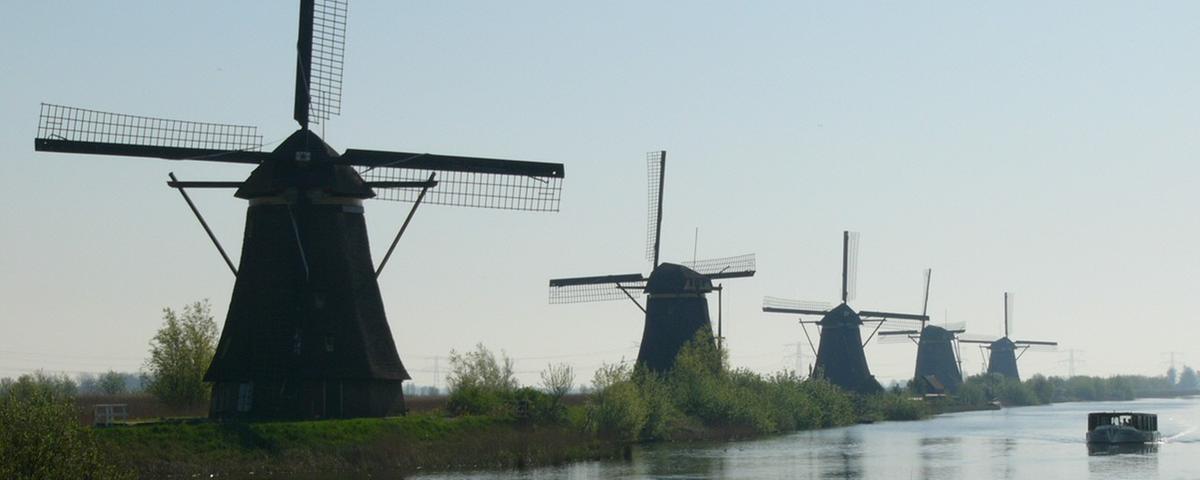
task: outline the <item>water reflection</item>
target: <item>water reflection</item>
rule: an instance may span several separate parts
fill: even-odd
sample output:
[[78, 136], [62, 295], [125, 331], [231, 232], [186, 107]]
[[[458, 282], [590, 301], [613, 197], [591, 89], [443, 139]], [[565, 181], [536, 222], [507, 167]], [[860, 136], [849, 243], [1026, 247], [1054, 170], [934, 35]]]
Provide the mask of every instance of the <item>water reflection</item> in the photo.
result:
[[1157, 453], [1159, 449], [1159, 444], [1155, 443], [1129, 444], [1098, 444], [1090, 443], [1086, 445], [1089, 456], [1103, 456], [1128, 454], [1147, 455]]
[[634, 477], [651, 478], [686, 478], [690, 479], [713, 478], [725, 478], [724, 474], [727, 450], [715, 445], [700, 445], [683, 448], [663, 447], [644, 449], [634, 459], [631, 465], [631, 473]]
[[863, 474], [862, 456], [863, 451], [861, 431], [854, 429], [844, 429], [838, 441], [821, 449], [821, 454], [817, 457], [823, 467], [821, 474], [822, 478], [839, 479], [855, 479], [862, 478]]
[[1097, 478], [1158, 478], [1158, 444], [1131, 444], [1103, 445], [1087, 444], [1087, 451], [1089, 456], [1088, 469], [1090, 476]]
[[1013, 462], [1009, 461], [1013, 456], [1013, 452], [1016, 447], [1016, 441], [1012, 438], [1004, 437], [1006, 438], [994, 438], [989, 440], [989, 444], [992, 458], [997, 462], [993, 467], [993, 475], [989, 478], [1004, 479], [1010, 479], [1014, 478], [1014, 467]]
[[923, 437], [919, 438], [920, 478], [931, 479], [941, 479], [964, 478], [961, 471], [961, 463], [954, 460], [962, 458], [962, 439], [958, 437], [936, 436], [934, 437]]

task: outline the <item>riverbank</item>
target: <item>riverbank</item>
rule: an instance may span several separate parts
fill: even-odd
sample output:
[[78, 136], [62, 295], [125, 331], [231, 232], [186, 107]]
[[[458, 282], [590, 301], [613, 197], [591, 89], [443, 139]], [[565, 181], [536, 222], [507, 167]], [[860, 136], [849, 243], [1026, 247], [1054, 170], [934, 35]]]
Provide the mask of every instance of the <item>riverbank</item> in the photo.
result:
[[402, 417], [291, 422], [220, 423], [200, 419], [125, 425], [95, 430], [102, 451], [119, 466], [134, 471], [141, 478], [248, 475], [286, 477], [315, 472], [331, 475], [385, 473], [402, 474], [431, 470], [498, 469], [557, 464], [587, 459], [618, 458], [623, 454], [624, 445], [594, 436], [571, 426], [526, 425], [512, 420], [472, 416], [452, 418], [434, 414], [414, 414]]

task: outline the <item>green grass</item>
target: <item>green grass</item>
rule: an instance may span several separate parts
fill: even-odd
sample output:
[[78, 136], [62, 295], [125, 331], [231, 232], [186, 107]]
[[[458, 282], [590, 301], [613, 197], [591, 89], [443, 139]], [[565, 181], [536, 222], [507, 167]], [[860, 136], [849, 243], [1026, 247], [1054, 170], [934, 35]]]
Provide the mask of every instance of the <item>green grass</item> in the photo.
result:
[[434, 414], [419, 414], [393, 418], [249, 423], [179, 422], [124, 426], [97, 430], [97, 436], [106, 452], [146, 477], [173, 475], [239, 474], [251, 472], [378, 472], [392, 474], [426, 470], [473, 468], [510, 468], [616, 456], [620, 454], [620, 446], [597, 438], [569, 425], [530, 426], [499, 418], [472, 416], [449, 418]]

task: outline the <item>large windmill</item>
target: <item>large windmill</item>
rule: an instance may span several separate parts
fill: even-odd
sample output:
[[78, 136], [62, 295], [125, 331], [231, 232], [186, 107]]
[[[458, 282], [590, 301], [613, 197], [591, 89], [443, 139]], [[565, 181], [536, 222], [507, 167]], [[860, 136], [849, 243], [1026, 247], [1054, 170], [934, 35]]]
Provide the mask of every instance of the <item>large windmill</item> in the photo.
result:
[[[963, 325], [953, 325], [937, 326], [923, 321], [919, 329], [879, 331], [880, 343], [892, 341], [915, 342], [918, 348], [914, 377], [916, 388], [923, 393], [932, 394], [954, 393], [962, 383], [957, 337], [965, 331]], [[922, 315], [926, 315], [928, 304], [932, 269], [926, 269], [924, 278], [925, 282]]]
[[[774, 297], [764, 297], [763, 312], [819, 316], [820, 320], [801, 320], [800, 324], [807, 338], [808, 334], [805, 324], [818, 324], [820, 340], [813, 372], [845, 390], [861, 393], [872, 393], [882, 390], [881, 386], [870, 372], [864, 353], [864, 346], [887, 320], [928, 321], [926, 314], [908, 314], [877, 311], [855, 311], [847, 303], [855, 298], [856, 280], [858, 233], [845, 231], [843, 235], [843, 249], [841, 291], [841, 303], [830, 309], [828, 304], [791, 300]], [[859, 330], [865, 320], [878, 323], [865, 343]]]
[[[646, 254], [651, 263], [651, 272], [648, 277], [640, 273], [553, 279], [549, 281], [549, 299], [552, 304], [575, 303], [629, 299], [645, 314], [645, 324], [637, 362], [655, 372], [664, 372], [671, 369], [681, 348], [701, 331], [711, 334], [712, 328], [706, 295], [722, 287], [713, 285], [713, 280], [753, 276], [755, 272], [755, 259], [753, 254], [680, 263], [659, 263], [665, 174], [666, 151], [647, 153], [649, 178], [648, 189], [648, 228]], [[637, 299], [644, 293], [647, 297], [644, 307]]]
[[[340, 112], [347, 0], [300, 0], [300, 7], [293, 117], [301, 127], [271, 152], [260, 151], [261, 139], [254, 127], [157, 119], [43, 104], [34, 149], [42, 151], [220, 162], [255, 166], [242, 182], [184, 182], [171, 177], [170, 187], [178, 188], [237, 278], [216, 354], [204, 378], [213, 384], [211, 417], [300, 418], [380, 416], [403, 405], [401, 382], [410, 378], [399, 357], [383, 308], [377, 277], [388, 257], [376, 269], [372, 263], [361, 201], [374, 197], [414, 202], [400, 234], [420, 203], [557, 212], [564, 169], [558, 164], [414, 153], [349, 149], [339, 154], [308, 127]], [[236, 188], [235, 196], [249, 201], [240, 262], [235, 268], [186, 194], [186, 188]]]
[[1050, 341], [1014, 340], [1010, 338], [1013, 317], [1014, 295], [1008, 292], [1004, 292], [1004, 336], [998, 339], [976, 338], [959, 338], [960, 342], [967, 343], [980, 344], [981, 348], [989, 350], [987, 373], [991, 374], [996, 373], [1015, 380], [1020, 380], [1017, 361], [1028, 349], [1053, 348], [1057, 346], [1057, 342]]

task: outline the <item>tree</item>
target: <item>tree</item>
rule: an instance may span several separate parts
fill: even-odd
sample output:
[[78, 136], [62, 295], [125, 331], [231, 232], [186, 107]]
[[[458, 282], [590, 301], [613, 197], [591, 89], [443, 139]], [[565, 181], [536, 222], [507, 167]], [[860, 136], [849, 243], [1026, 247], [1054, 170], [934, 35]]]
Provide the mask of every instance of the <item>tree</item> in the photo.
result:
[[185, 306], [181, 315], [169, 308], [164, 308], [164, 323], [150, 342], [150, 356], [146, 364], [148, 384], [145, 388], [165, 403], [175, 406], [193, 405], [207, 401], [211, 388], [203, 382], [203, 375], [213, 357], [218, 337], [217, 326], [210, 312], [210, 304], [206, 300]]
[[1193, 390], [1200, 389], [1200, 377], [1198, 377], [1196, 370], [1188, 366], [1184, 366], [1182, 372], [1179, 377], [1178, 388], [1185, 390]]
[[126, 375], [109, 369], [109, 371], [100, 375], [96, 381], [96, 389], [101, 393], [108, 395], [116, 395], [126, 393]]
[[575, 376], [573, 368], [569, 364], [563, 363], [548, 365], [546, 370], [541, 372], [542, 385], [549, 394], [557, 400], [565, 395], [573, 388]]

